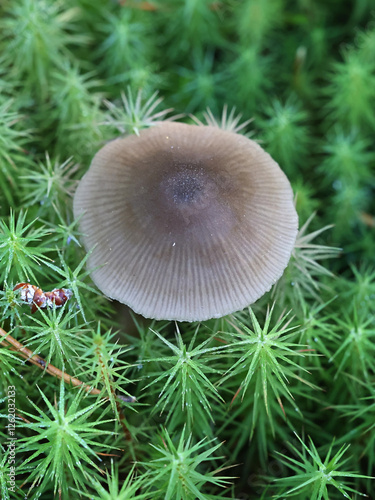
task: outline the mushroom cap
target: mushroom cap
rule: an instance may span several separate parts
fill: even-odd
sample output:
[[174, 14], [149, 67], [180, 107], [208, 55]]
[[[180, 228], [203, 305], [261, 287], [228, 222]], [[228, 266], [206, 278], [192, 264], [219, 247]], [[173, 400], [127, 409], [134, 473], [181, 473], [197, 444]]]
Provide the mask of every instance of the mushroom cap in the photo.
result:
[[114, 140], [103, 147], [95, 156], [89, 169], [80, 182], [74, 198], [74, 215], [79, 218], [85, 248], [92, 251], [88, 260], [94, 282], [104, 294], [129, 306], [136, 312], [148, 318], [188, 321], [204, 320], [223, 316], [243, 308], [256, 301], [280, 278], [290, 258], [297, 234], [298, 224], [290, 183], [275, 161], [255, 142], [241, 135], [214, 127], [191, 125], [174, 122], [164, 122], [134, 135]]

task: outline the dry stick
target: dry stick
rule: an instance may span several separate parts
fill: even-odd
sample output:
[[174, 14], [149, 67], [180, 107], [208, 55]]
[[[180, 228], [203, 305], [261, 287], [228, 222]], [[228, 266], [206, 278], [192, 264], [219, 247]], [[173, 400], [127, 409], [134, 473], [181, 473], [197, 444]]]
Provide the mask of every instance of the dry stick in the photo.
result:
[[[6, 346], [11, 346], [10, 349], [16, 352], [25, 359], [50, 374], [61, 380], [62, 379], [67, 383], [69, 383], [77, 387], [82, 387], [87, 393], [100, 396], [101, 392], [100, 390], [87, 385], [78, 379], [73, 377], [57, 368], [51, 364], [46, 362], [45, 360], [38, 355], [34, 353], [1, 328], [0, 329], [0, 334], [4, 339], [0, 344]], [[136, 398], [127, 398], [123, 396], [116, 395], [114, 396], [124, 402], [134, 402]]]
[[[51, 364], [46, 362], [45, 360], [24, 346], [0, 327], [0, 334], [5, 340], [0, 341], [0, 345], [9, 346], [11, 350], [16, 352], [25, 359], [50, 374], [61, 380], [62, 379], [67, 383], [69, 383], [77, 387], [82, 387], [88, 394], [100, 395], [101, 391], [95, 388], [90, 387], [78, 379], [71, 376], [60, 370]], [[131, 434], [125, 423], [125, 418], [119, 403], [119, 399], [125, 402], [135, 402], [135, 398], [121, 396], [114, 394], [116, 405], [120, 418], [120, 420], [127, 442], [132, 440]], [[109, 396], [104, 399], [109, 399]]]
[[82, 387], [87, 392], [91, 394], [97, 395], [101, 394], [101, 391], [95, 388], [88, 386], [81, 381], [60, 370], [51, 364], [46, 362], [45, 360], [24, 346], [0, 327], [0, 335], [5, 338], [0, 343], [5, 346], [12, 345], [11, 350], [20, 354], [23, 358], [61, 380], [62, 379], [66, 382], [78, 387]]
[[[77, 387], [82, 387], [88, 394], [100, 395], [101, 391], [95, 388], [90, 387], [78, 379], [71, 376], [60, 370], [51, 364], [46, 362], [45, 360], [24, 346], [0, 327], [0, 334], [4, 339], [0, 344], [6, 346], [10, 346], [11, 350], [16, 352], [25, 359], [50, 374], [61, 380], [62, 379], [67, 383], [69, 383]], [[131, 434], [125, 423], [125, 416], [119, 404], [119, 399], [125, 402], [134, 402], [136, 398], [120, 396], [112, 392], [112, 393], [115, 398], [116, 407], [120, 417], [120, 420], [127, 442], [132, 440]], [[109, 397], [104, 398], [109, 400]]]
[[369, 227], [374, 228], [375, 226], [375, 217], [372, 215], [364, 212], [360, 212], [359, 217], [363, 223]]

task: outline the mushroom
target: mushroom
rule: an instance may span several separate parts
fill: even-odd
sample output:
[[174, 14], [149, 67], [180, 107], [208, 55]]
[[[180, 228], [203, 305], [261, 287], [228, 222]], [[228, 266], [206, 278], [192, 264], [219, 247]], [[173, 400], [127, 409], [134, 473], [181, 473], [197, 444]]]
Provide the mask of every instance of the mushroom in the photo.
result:
[[255, 142], [241, 135], [212, 126], [192, 125], [174, 122], [163, 122], [132, 136], [117, 139], [107, 144], [96, 154], [89, 169], [80, 182], [74, 198], [74, 215], [79, 218], [85, 248], [92, 251], [88, 260], [93, 281], [104, 294], [129, 306], [136, 312], [148, 318], [188, 321], [197, 321], [220, 317], [244, 308], [258, 299], [280, 278], [291, 256], [298, 229], [298, 218], [294, 207], [292, 190], [289, 181], [276, 162]]

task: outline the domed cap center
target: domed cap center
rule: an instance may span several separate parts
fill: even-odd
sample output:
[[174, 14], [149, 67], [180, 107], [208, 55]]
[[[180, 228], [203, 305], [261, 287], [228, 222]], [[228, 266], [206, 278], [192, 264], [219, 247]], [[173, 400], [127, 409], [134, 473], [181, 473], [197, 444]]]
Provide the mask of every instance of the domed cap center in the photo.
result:
[[185, 165], [175, 166], [164, 175], [162, 177], [159, 187], [158, 198], [154, 200], [156, 206], [159, 206], [161, 213], [168, 214], [169, 227], [173, 226], [174, 230], [179, 226], [181, 230], [193, 223], [200, 225], [200, 221], [206, 221], [206, 230], [209, 230], [211, 225], [216, 225], [215, 219], [222, 216], [223, 208], [220, 198], [221, 187], [218, 178], [216, 178], [201, 164], [194, 165]]
[[162, 182], [161, 187], [165, 192], [166, 196], [172, 199], [177, 208], [186, 204], [199, 206], [204, 197], [205, 183], [205, 177], [201, 168], [187, 166], [179, 170], [174, 175], [170, 176]]

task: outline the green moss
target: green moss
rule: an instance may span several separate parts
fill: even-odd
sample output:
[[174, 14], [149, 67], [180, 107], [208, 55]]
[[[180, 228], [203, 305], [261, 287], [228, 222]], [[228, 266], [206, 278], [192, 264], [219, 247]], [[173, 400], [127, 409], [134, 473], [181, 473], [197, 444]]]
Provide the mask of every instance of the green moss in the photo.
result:
[[[374, 5], [371, 0], [342, 2], [259, 0], [66, 0], [4, 0], [0, 6], [0, 307], [2, 344], [0, 348], [0, 497], [5, 499], [22, 498], [49, 500], [53, 498], [146, 499], [242, 498], [248, 500], [294, 497], [302, 500], [353, 498], [374, 492], [374, 477], [375, 305], [375, 59]], [[290, 264], [276, 286], [249, 309], [198, 325], [127, 318], [93, 284], [72, 208], [72, 194], [97, 150], [108, 140], [138, 131], [176, 113], [183, 121], [196, 121], [236, 131], [259, 141], [286, 172], [295, 191], [300, 230]], [[66, 287], [74, 293], [62, 308], [42, 309], [33, 314], [15, 284], [27, 281], [45, 291]], [[13, 465], [7, 423], [15, 396], [16, 486], [10, 491], [9, 474]]]

